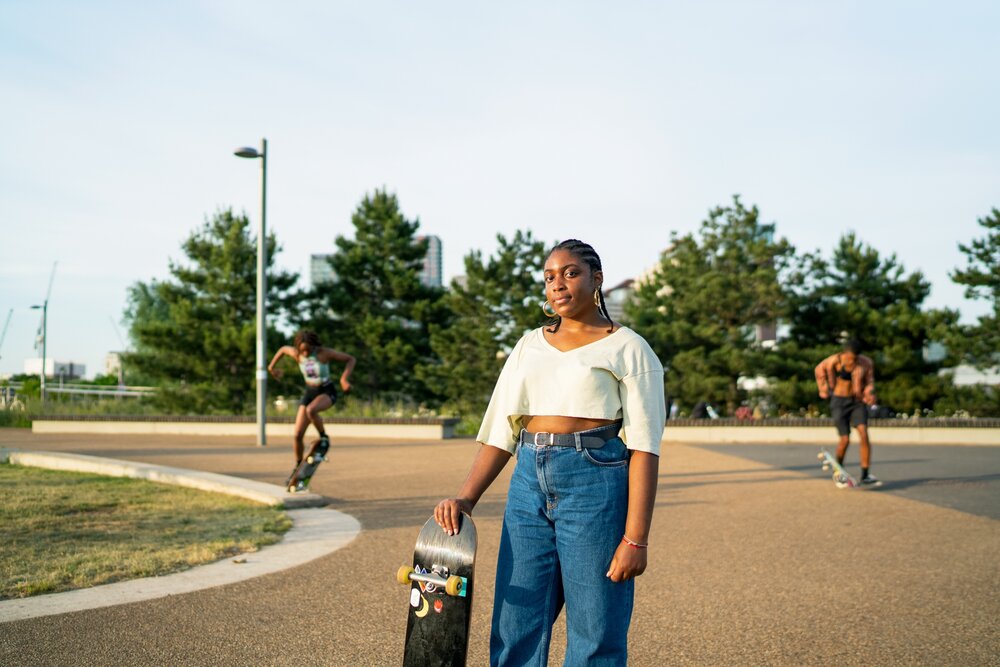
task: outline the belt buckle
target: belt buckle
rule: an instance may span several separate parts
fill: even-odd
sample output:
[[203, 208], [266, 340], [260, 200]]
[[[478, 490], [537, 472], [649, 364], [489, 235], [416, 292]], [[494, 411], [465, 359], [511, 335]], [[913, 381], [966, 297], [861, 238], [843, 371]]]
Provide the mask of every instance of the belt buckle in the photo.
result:
[[539, 444], [539, 436], [549, 435], [549, 441], [548, 446], [552, 446], [554, 439], [554, 434], [547, 432], [538, 432], [534, 434], [533, 440], [536, 447], [546, 446], [544, 442]]

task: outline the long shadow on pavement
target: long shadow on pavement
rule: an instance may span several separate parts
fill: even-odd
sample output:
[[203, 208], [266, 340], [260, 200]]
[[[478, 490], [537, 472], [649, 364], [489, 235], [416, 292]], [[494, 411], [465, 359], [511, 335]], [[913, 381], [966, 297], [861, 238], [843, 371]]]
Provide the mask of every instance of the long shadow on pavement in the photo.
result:
[[[872, 470], [884, 482], [879, 491], [907, 498], [994, 519], [1000, 520], [1000, 447], [982, 446], [895, 445], [879, 446], [875, 438]], [[820, 475], [820, 467], [816, 459], [817, 446], [812, 445], [701, 445], [704, 449], [769, 465], [772, 473], [775, 469], [798, 472], [814, 470]], [[852, 444], [848, 452], [846, 466], [853, 475], [858, 471], [858, 445]]]

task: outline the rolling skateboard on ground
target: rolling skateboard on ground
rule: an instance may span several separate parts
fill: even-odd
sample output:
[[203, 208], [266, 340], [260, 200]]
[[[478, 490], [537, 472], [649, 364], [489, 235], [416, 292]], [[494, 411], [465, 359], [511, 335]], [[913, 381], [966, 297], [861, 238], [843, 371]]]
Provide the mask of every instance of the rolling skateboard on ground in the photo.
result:
[[847, 472], [838, 462], [834, 456], [829, 453], [826, 449], [822, 449], [817, 458], [822, 461], [822, 467], [824, 471], [833, 471], [832, 477], [835, 483], [838, 488], [855, 488], [860, 486], [857, 480]]
[[309, 453], [300, 463], [286, 482], [286, 486], [289, 493], [293, 493], [306, 491], [311, 480], [321, 463], [327, 459], [327, 455], [330, 445], [329, 440], [324, 437], [313, 442]]
[[401, 566], [397, 572], [397, 582], [410, 585], [408, 614], [403, 663], [405, 667], [465, 666], [472, 605], [477, 530], [470, 516], [463, 514], [458, 534], [450, 536], [439, 527], [433, 517], [425, 523], [418, 536], [414, 551], [412, 566]]

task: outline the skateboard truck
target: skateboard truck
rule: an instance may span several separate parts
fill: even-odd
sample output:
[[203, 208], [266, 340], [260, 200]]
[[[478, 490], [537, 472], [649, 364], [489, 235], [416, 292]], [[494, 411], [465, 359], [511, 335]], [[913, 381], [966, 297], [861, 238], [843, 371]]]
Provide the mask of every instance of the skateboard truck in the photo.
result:
[[397, 572], [397, 582], [404, 585], [416, 581], [443, 587], [446, 593], [451, 596], [465, 597], [467, 578], [454, 575], [446, 577], [432, 573], [417, 573], [412, 566], [401, 566]]

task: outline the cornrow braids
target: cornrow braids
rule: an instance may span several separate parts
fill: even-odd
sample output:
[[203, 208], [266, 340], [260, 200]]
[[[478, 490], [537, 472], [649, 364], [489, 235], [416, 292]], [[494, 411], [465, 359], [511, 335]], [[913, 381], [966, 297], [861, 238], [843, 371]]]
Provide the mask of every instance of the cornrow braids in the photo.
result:
[[[600, 257], [591, 245], [577, 239], [567, 239], [550, 249], [548, 256], [558, 250], [566, 250], [590, 267], [592, 273], [603, 270]], [[612, 333], [614, 329], [614, 323], [607, 308], [602, 290], [598, 288], [599, 311], [610, 323], [607, 333]], [[547, 324], [549, 333], [557, 332], [561, 323], [560, 315], [554, 315]]]
[[317, 348], [321, 346], [321, 343], [318, 334], [310, 330], [301, 330], [294, 336], [294, 346], [297, 350], [302, 343], [306, 343], [313, 348]]

